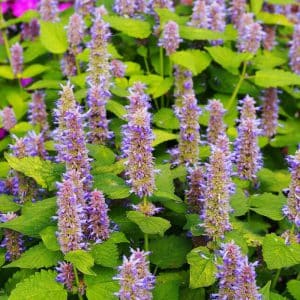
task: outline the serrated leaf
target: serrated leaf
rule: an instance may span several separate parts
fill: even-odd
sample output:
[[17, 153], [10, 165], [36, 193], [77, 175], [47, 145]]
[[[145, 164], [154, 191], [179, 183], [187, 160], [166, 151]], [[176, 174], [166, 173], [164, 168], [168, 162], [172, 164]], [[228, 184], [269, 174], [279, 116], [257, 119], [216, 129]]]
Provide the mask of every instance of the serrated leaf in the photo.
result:
[[42, 300], [40, 299], [47, 300], [67, 300], [67, 292], [64, 288], [60, 283], [56, 282], [57, 273], [53, 271], [49, 270], [43, 270], [40, 272], [38, 272], [31, 276], [18, 283], [16, 287], [12, 292], [8, 300]]
[[63, 53], [67, 50], [68, 46], [66, 31], [64, 27], [61, 23], [55, 22], [40, 21], [40, 40], [42, 44], [46, 49], [52, 53], [58, 54], [62, 54]]
[[165, 8], [156, 8], [154, 9], [160, 20], [160, 24], [163, 25], [167, 22], [169, 21], [173, 21], [179, 24], [185, 25], [187, 23], [188, 19], [188, 17], [184, 16], [179, 16], [174, 12], [169, 9]]
[[83, 250], [73, 250], [75, 251], [71, 251], [66, 254], [64, 259], [67, 261], [72, 263], [74, 267], [75, 267], [84, 274], [91, 275], [96, 275], [94, 271], [90, 269], [92, 268], [94, 264], [94, 259], [91, 253], [87, 252]]
[[106, 106], [107, 110], [111, 112], [121, 119], [124, 119], [126, 114], [127, 114], [126, 109], [125, 110], [124, 106], [117, 102], [112, 100], [109, 100]]
[[87, 144], [87, 147], [89, 151], [89, 155], [93, 157], [94, 159], [98, 161], [99, 164], [104, 165], [110, 165], [114, 163], [115, 159], [115, 155], [113, 151], [107, 147], [103, 146], [104, 145]]
[[130, 190], [128, 186], [125, 183], [123, 179], [113, 174], [107, 173], [105, 174], [106, 173], [94, 176], [94, 188], [96, 188], [100, 190], [105, 194], [111, 199], [122, 199], [128, 197], [130, 194]]
[[270, 293], [271, 281], [268, 281], [265, 286], [260, 289], [259, 291], [263, 297], [263, 300], [270, 300]]
[[162, 108], [154, 114], [153, 119], [154, 124], [158, 127], [166, 129], [179, 129], [179, 121], [177, 117], [175, 115], [173, 110], [169, 108]]
[[39, 157], [27, 157], [19, 159], [11, 155], [5, 154], [5, 157], [9, 164], [11, 168], [15, 169], [15, 170], [25, 174], [26, 176], [31, 177], [40, 185], [44, 188], [53, 189], [56, 182], [60, 180], [61, 175], [64, 170], [64, 165], [56, 164], [52, 162], [47, 160], [43, 160]]
[[186, 257], [187, 253], [191, 250], [192, 246], [191, 241], [183, 237], [172, 235], [171, 236], [167, 236], [156, 240], [150, 241], [149, 247], [151, 252], [150, 259], [151, 263], [156, 265], [162, 269], [175, 269], [181, 267], [186, 261]]
[[178, 135], [176, 134], [161, 130], [157, 129], [154, 129], [153, 131], [155, 138], [152, 144], [153, 148], [154, 147], [158, 145], [167, 141], [174, 140], [174, 139], [178, 139]]
[[262, 191], [269, 192], [281, 192], [284, 188], [288, 187], [290, 180], [290, 173], [284, 170], [274, 172], [268, 169], [264, 168], [262, 168], [258, 173], [258, 179], [260, 183], [260, 187]]
[[158, 170], [156, 174], [155, 175], [155, 181], [156, 191], [155, 193], [159, 195], [158, 191], [159, 192], [164, 192], [170, 194], [168, 195], [173, 195], [175, 192], [175, 188], [173, 183], [173, 179], [170, 167], [171, 167], [170, 164], [165, 164], [161, 165], [157, 165], [155, 166], [156, 170]]
[[291, 243], [290, 245], [286, 245], [284, 239], [272, 233], [265, 236], [262, 247], [264, 261], [266, 262], [268, 269], [272, 270], [273, 269], [278, 269], [292, 266], [300, 263], [300, 245], [295, 243]]
[[122, 232], [114, 231], [116, 232], [111, 233], [109, 240], [110, 241], [113, 243], [117, 244], [122, 243], [129, 243], [129, 241], [126, 237], [124, 233]]
[[287, 62], [287, 57], [281, 53], [275, 52], [274, 52], [266, 51], [266, 50], [262, 53], [260, 53], [255, 56], [251, 62], [252, 63], [254, 68], [262, 70], [265, 69], [272, 69], [275, 67], [280, 66]]
[[235, 74], [235, 75], [239, 74], [238, 69], [241, 63], [250, 59], [252, 55], [253, 54], [247, 53], [239, 53], [231, 50], [230, 48], [226, 47], [218, 46], [214, 46], [216, 47], [205, 47], [205, 48], [213, 59], [215, 61], [231, 73]]
[[300, 281], [298, 280], [290, 280], [287, 284], [287, 288], [288, 292], [292, 295], [294, 299], [299, 300], [300, 300]]
[[248, 203], [248, 199], [242, 189], [238, 188], [237, 188], [235, 193], [231, 196], [230, 200], [230, 204], [233, 210], [233, 216], [242, 216], [247, 213], [247, 212], [249, 209]]
[[58, 230], [56, 226], [49, 226], [44, 229], [39, 233], [44, 243], [44, 244], [49, 250], [56, 251], [60, 249], [59, 243], [58, 243], [56, 235]]
[[254, 78], [255, 82], [256, 85], [267, 88], [272, 87], [281, 87], [291, 85], [300, 85], [300, 76], [294, 73], [277, 69], [272, 69], [274, 70], [263, 70], [257, 71]]
[[273, 220], [278, 221], [282, 220], [284, 217], [282, 213], [282, 209], [284, 205], [286, 202], [286, 198], [282, 195], [276, 195], [269, 193], [263, 193], [263, 194], [251, 196], [249, 200], [250, 205], [250, 209], [261, 215], [265, 216]]
[[51, 251], [45, 247], [43, 243], [41, 243], [37, 245], [30, 248], [21, 255], [21, 257], [9, 264], [4, 267], [4, 268], [8, 268], [17, 267], [22, 268], [37, 269], [45, 267], [47, 268], [50, 267], [57, 265], [58, 261], [63, 259], [61, 252], [57, 251]]
[[169, 221], [160, 217], [145, 216], [143, 213], [136, 211], [128, 211], [127, 214], [128, 219], [132, 221], [133, 223], [137, 224], [142, 232], [146, 234], [158, 234], [162, 236], [164, 235], [165, 231], [169, 229], [171, 225]]
[[119, 298], [118, 297], [114, 295], [119, 289], [119, 285], [117, 281], [112, 279], [115, 275], [115, 270], [110, 269], [102, 268], [97, 276], [84, 276], [84, 280], [87, 286], [86, 294], [88, 299], [89, 300], [97, 300], [101, 299], [110, 300], [116, 300]]
[[170, 281], [168, 282], [155, 284], [155, 287], [153, 291], [153, 299], [156, 300], [166, 300], [164, 299], [173, 300], [177, 300], [179, 296], [179, 288], [180, 282], [174, 281]]
[[214, 257], [209, 251], [206, 247], [197, 247], [190, 252], [187, 256], [187, 260], [190, 265], [190, 288], [194, 289], [195, 288], [204, 287], [212, 285], [216, 280], [216, 275], [217, 269], [214, 262]]
[[16, 284], [17, 284], [30, 276], [35, 273], [35, 271], [30, 269], [23, 269], [21, 270], [16, 272], [9, 278], [5, 284], [4, 288], [7, 294], [9, 295], [14, 288], [15, 290]]
[[40, 231], [51, 224], [52, 222], [51, 218], [55, 215], [57, 209], [56, 202], [56, 198], [50, 198], [34, 203], [26, 203], [22, 210], [22, 215], [10, 221], [0, 224], [0, 228], [6, 228], [11, 229], [17, 231], [26, 235], [35, 237], [39, 235]]
[[106, 15], [102, 17], [105, 21], [109, 23], [110, 27], [119, 31], [120, 31], [129, 36], [142, 39], [147, 38], [151, 33], [151, 28], [149, 23], [148, 22], [136, 19], [132, 19], [118, 16], [110, 16]]
[[101, 266], [108, 267], [117, 267], [118, 265], [119, 254], [118, 251], [116, 244], [115, 244], [109, 240], [108, 241], [101, 242], [103, 243], [93, 245], [91, 252], [96, 264], [103, 265]]
[[1, 194], [0, 197], [0, 210], [2, 213], [13, 212], [14, 212], [20, 209], [21, 207], [21, 206], [13, 201], [15, 197], [4, 194]]
[[48, 67], [44, 65], [36, 64], [32, 64], [34, 65], [31, 65], [24, 70], [21, 76], [23, 78], [28, 78], [36, 76], [48, 70]]
[[190, 70], [193, 74], [193, 75], [197, 75], [199, 74], [208, 67], [211, 62], [211, 60], [210, 56], [206, 53], [199, 50], [193, 50], [195, 49], [192, 50], [178, 51], [169, 56], [171, 57], [170, 58], [173, 63], [184, 67]]

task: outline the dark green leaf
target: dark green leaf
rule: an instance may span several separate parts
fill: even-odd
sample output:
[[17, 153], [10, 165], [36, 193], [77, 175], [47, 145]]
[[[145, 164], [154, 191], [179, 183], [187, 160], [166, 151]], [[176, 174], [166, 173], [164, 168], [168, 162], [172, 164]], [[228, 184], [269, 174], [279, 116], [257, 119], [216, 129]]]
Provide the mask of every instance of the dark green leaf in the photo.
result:
[[287, 289], [291, 295], [292, 295], [295, 300], [300, 300], [300, 281], [298, 280], [290, 280], [287, 284]]
[[119, 255], [118, 250], [116, 244], [115, 244], [109, 240], [98, 244], [93, 245], [92, 250], [91, 252], [96, 264], [97, 264], [101, 265], [105, 267], [117, 267], [119, 262], [118, 263]]
[[14, 202], [14, 198], [15, 197], [4, 194], [1, 194], [0, 197], [0, 210], [2, 213], [13, 212], [14, 212], [20, 209], [21, 206]]
[[91, 253], [87, 252], [83, 250], [76, 250], [68, 252], [65, 256], [65, 260], [72, 263], [74, 267], [75, 267], [84, 274], [91, 275], [95, 275], [95, 273], [91, 268], [94, 264], [94, 259]]

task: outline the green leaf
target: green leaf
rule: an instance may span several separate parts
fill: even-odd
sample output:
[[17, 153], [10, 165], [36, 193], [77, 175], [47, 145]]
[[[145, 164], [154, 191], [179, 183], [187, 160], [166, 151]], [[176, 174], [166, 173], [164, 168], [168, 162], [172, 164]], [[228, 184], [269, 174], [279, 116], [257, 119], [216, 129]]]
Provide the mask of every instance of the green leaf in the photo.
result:
[[128, 197], [130, 194], [130, 189], [125, 183], [123, 179], [113, 174], [107, 173], [105, 174], [106, 173], [94, 176], [94, 188], [96, 188], [100, 190], [105, 194], [111, 199], [122, 199]]
[[290, 173], [285, 170], [278, 171], [274, 172], [268, 169], [264, 168], [262, 168], [258, 173], [258, 177], [260, 184], [260, 188], [262, 191], [269, 192], [280, 192], [289, 185], [290, 181]]
[[257, 14], [257, 19], [265, 24], [272, 25], [281, 25], [291, 27], [293, 26], [293, 23], [291, 21], [290, 22], [286, 16], [279, 14], [270, 13], [266, 12], [261, 12]]
[[172, 77], [165, 77], [162, 82], [156, 87], [155, 88], [150, 94], [152, 94], [153, 98], [157, 98], [165, 94], [170, 90], [173, 85], [173, 81], [174, 81]]
[[171, 61], [175, 64], [182, 66], [190, 70], [193, 74], [193, 75], [197, 75], [201, 73], [203, 71], [210, 65], [211, 61], [211, 60], [210, 56], [206, 53], [202, 51], [193, 49], [193, 50], [178, 51], [174, 53], [170, 56]]
[[187, 256], [187, 260], [190, 265], [190, 288], [194, 289], [195, 288], [204, 287], [212, 285], [216, 280], [216, 275], [217, 269], [214, 262], [214, 257], [209, 251], [206, 247], [197, 247], [190, 252]]
[[92, 268], [94, 264], [94, 260], [93, 256], [89, 253], [83, 250], [76, 250], [68, 252], [65, 256], [65, 260], [72, 263], [74, 267], [75, 267], [84, 274], [91, 275], [96, 275], [94, 271], [90, 269]]
[[6, 250], [4, 249], [0, 249], [0, 267], [4, 265], [6, 261], [6, 257], [5, 259], [6, 254]]
[[286, 63], [287, 61], [287, 57], [280, 52], [277, 52], [273, 51], [271, 52], [266, 50], [262, 52], [264, 53], [260, 53], [255, 56], [252, 61], [251, 61], [254, 67], [254, 68], [262, 70], [267, 69], [272, 69], [275, 67], [280, 66]]
[[287, 288], [288, 292], [292, 295], [294, 299], [299, 300], [300, 300], [300, 281], [298, 280], [290, 280], [287, 284]]
[[122, 243], [129, 243], [129, 241], [126, 237], [124, 233], [122, 232], [114, 231], [116, 232], [111, 233], [109, 240], [110, 241], [113, 243], [117, 244]]
[[179, 121], [177, 117], [175, 115], [173, 110], [169, 108], [162, 108], [154, 114], [153, 119], [154, 124], [158, 127], [166, 129], [179, 129]]
[[180, 283], [175, 281], [168, 281], [170, 282], [160, 283], [156, 283], [153, 292], [153, 299], [156, 300], [164, 300], [166, 299], [171, 300], [175, 300], [179, 299], [179, 287]]
[[20, 122], [18, 123], [17, 123], [14, 127], [10, 129], [10, 133], [17, 134], [15, 135], [27, 133], [28, 131], [33, 130], [33, 125], [28, 122]]
[[109, 148], [102, 145], [91, 144], [87, 144], [87, 147], [89, 151], [89, 155], [93, 157], [96, 160], [102, 165], [110, 165], [114, 163], [115, 159], [115, 155], [113, 151]]
[[21, 269], [21, 270], [14, 273], [13, 273], [12, 277], [9, 278], [5, 284], [4, 288], [7, 294], [10, 294], [12, 290], [14, 290], [17, 284], [35, 273], [35, 271], [30, 269]]
[[173, 12], [166, 8], [154, 8], [155, 11], [159, 17], [160, 21], [160, 25], [162, 25], [163, 26], [166, 22], [171, 21], [173, 21], [179, 24], [185, 25], [189, 19], [188, 17], [184, 16], [185, 17], [179, 16], [174, 12]]
[[268, 281], [264, 287], [262, 287], [259, 291], [262, 296], [263, 296], [263, 300], [270, 300], [270, 293], [271, 281]]
[[4, 267], [5, 268], [10, 268], [14, 267], [23, 268], [35, 269], [44, 268], [42, 267], [48, 268], [57, 265], [58, 261], [62, 260], [63, 258], [61, 252], [57, 251], [51, 251], [44, 246], [43, 243], [41, 243], [37, 245], [32, 247], [21, 255], [21, 257], [9, 264]]
[[170, 194], [168, 195], [173, 195], [175, 192], [175, 188], [173, 183], [173, 179], [170, 167], [170, 164], [164, 164], [162, 165], [156, 165], [155, 169], [159, 170], [155, 175], [155, 184], [157, 189], [155, 193], [158, 195], [160, 194], [156, 192], [164, 192]]
[[58, 54], [62, 54], [63, 53], [67, 50], [68, 46], [66, 31], [62, 23], [52, 22], [40, 21], [40, 39], [42, 44], [46, 49], [52, 53]]
[[51, 190], [55, 189], [55, 183], [60, 180], [61, 175], [64, 169], [64, 165], [57, 164], [47, 160], [43, 160], [39, 157], [27, 157], [19, 159], [11, 155], [5, 154], [5, 157], [9, 164], [11, 168], [15, 170], [25, 174], [26, 176], [31, 177], [40, 185], [44, 188], [47, 188]]
[[14, 79], [14, 75], [12, 71], [10, 66], [0, 66], [0, 77], [7, 79], [11, 79], [10, 80]]
[[124, 117], [127, 113], [125, 108], [124, 107], [124, 106], [117, 102], [112, 100], [109, 100], [106, 106], [107, 110], [111, 112], [117, 116], [118, 118], [123, 119], [124, 119]]
[[55, 251], [60, 250], [60, 246], [57, 240], [56, 234], [57, 232], [57, 227], [55, 226], [49, 226], [44, 229], [39, 233], [43, 241], [45, 246], [50, 250]]
[[61, 85], [61, 84], [65, 84], [65, 81], [54, 80], [48, 79], [44, 79], [46, 80], [40, 80], [35, 82], [30, 86], [27, 88], [28, 90], [45, 89], [52, 89], [59, 90]]
[[84, 280], [87, 286], [86, 294], [88, 299], [89, 300], [98, 300], [102, 299], [109, 300], [116, 300], [119, 298], [113, 294], [119, 291], [119, 285], [117, 281], [112, 279], [115, 275], [115, 271], [112, 269], [108, 269], [104, 268], [100, 270], [99, 274], [96, 275], [98, 276], [84, 276]]
[[250, 209], [261, 215], [265, 216], [273, 220], [278, 221], [282, 220], [284, 217], [282, 213], [282, 209], [286, 202], [286, 198], [282, 195], [276, 195], [269, 193], [263, 193], [263, 194], [251, 196], [249, 200], [250, 205]]
[[151, 263], [155, 264], [162, 269], [175, 269], [181, 267], [186, 261], [186, 257], [187, 253], [191, 250], [192, 246], [190, 241], [183, 237], [172, 235], [170, 236], [166, 236], [162, 238], [150, 241], [149, 247], [151, 252], [150, 259]]
[[48, 68], [48, 67], [44, 65], [36, 64], [32, 64], [34, 65], [31, 65], [24, 70], [21, 76], [23, 78], [28, 78], [33, 77], [42, 73], [49, 69]]
[[289, 267], [300, 263], [300, 245], [292, 242], [290, 245], [286, 245], [284, 238], [279, 237], [273, 233], [265, 236], [262, 247], [264, 261], [266, 262], [268, 269], [272, 270], [273, 269], [277, 269]]
[[214, 46], [216, 47], [205, 47], [205, 48], [213, 59], [215, 61], [228, 71], [234, 74], [234, 75], [238, 75], [239, 73], [238, 69], [241, 63], [250, 59], [252, 55], [253, 54], [247, 53], [239, 53], [231, 50], [230, 48], [226, 47], [218, 46]]
[[294, 73], [277, 69], [273, 69], [275, 70], [265, 70], [257, 71], [254, 78], [255, 78], [255, 84], [259, 86], [267, 88], [270, 87], [281, 87], [291, 85], [300, 85], [300, 76]]
[[91, 252], [96, 264], [97, 264], [101, 265], [105, 267], [117, 267], [119, 263], [118, 261], [119, 257], [118, 249], [117, 248], [116, 244], [115, 244], [109, 240], [98, 244], [93, 245], [92, 248]]
[[251, 0], [251, 10], [254, 14], [258, 14], [261, 11], [264, 0]]
[[143, 213], [136, 211], [128, 211], [127, 214], [128, 219], [132, 221], [133, 223], [137, 224], [142, 232], [146, 234], [158, 234], [162, 236], [164, 235], [165, 231], [169, 229], [171, 225], [169, 221], [160, 217], [145, 216]]
[[241, 216], [245, 215], [248, 211], [249, 210], [248, 203], [248, 199], [242, 189], [238, 188], [237, 187], [235, 194], [232, 195], [230, 199], [230, 204], [233, 210], [233, 216]]
[[42, 300], [40, 299], [47, 300], [67, 300], [67, 292], [64, 288], [62, 284], [56, 282], [57, 273], [53, 271], [49, 270], [42, 270], [41, 272], [37, 272], [33, 275], [29, 277], [18, 283], [16, 287], [12, 292], [8, 300]]
[[6, 228], [11, 229], [17, 231], [26, 235], [35, 237], [39, 235], [40, 231], [51, 224], [52, 222], [51, 218], [55, 215], [57, 209], [56, 202], [56, 198], [50, 198], [34, 203], [26, 203], [22, 210], [22, 215], [10, 221], [0, 224], [0, 228]]
[[0, 178], [6, 178], [10, 169], [9, 164], [7, 162], [3, 161], [4, 162], [0, 162]]
[[167, 141], [174, 140], [174, 139], [178, 139], [178, 135], [165, 131], [157, 129], [154, 129], [153, 131], [155, 138], [152, 144], [153, 148], [154, 147], [158, 145]]
[[31, 62], [32, 61], [38, 57], [47, 53], [47, 51], [43, 45], [41, 44], [39, 40], [35, 40], [37, 41], [31, 41], [29, 45], [24, 52], [24, 62], [27, 63]]
[[225, 32], [211, 31], [213, 30], [205, 29], [201, 29], [193, 27], [181, 25], [179, 29], [180, 34], [180, 38], [181, 37], [187, 40], [208, 40], [208, 41], [221, 39], [222, 40], [236, 40], [237, 34], [236, 30], [235, 30], [231, 27], [227, 26]]
[[14, 198], [15, 197], [4, 194], [1, 194], [0, 197], [0, 210], [2, 213], [13, 212], [14, 212], [20, 209], [21, 207], [21, 206], [14, 202]]
[[106, 15], [102, 17], [105, 21], [109, 23], [110, 27], [119, 31], [120, 31], [129, 36], [142, 39], [147, 38], [151, 33], [151, 28], [149, 23], [148, 22], [136, 19], [132, 19], [118, 16], [110, 16]]

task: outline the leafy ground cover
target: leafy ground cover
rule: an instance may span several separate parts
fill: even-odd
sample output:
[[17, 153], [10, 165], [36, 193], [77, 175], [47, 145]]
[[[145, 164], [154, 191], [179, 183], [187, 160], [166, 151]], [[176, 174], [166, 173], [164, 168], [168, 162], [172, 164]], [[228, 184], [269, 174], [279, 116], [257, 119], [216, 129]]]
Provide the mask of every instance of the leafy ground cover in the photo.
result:
[[1, 18], [0, 69], [0, 99], [1, 117], [0, 140], [0, 299], [56, 299], [134, 299], [139, 300], [156, 299], [300, 299], [300, 247], [299, 243], [300, 179], [300, 123], [299, 119], [300, 105], [300, 19], [299, 1], [287, 0], [202, 0], [181, 2], [129, 0], [79, 1], [62, 3], [52, 0], [35, 1], [3, 1]]

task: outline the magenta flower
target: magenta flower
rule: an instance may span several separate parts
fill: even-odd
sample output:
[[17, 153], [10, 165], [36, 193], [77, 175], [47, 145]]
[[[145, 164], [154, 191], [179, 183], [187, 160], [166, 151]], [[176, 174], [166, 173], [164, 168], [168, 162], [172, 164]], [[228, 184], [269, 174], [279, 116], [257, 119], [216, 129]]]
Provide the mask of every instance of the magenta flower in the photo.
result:
[[7, 1], [3, 2], [0, 4], [2, 8], [2, 13], [6, 13], [10, 8], [12, 12], [12, 13], [15, 17], [19, 17], [23, 15], [26, 11], [31, 10], [36, 10], [38, 6], [39, 2], [39, 0], [17, 0], [15, 1]]

